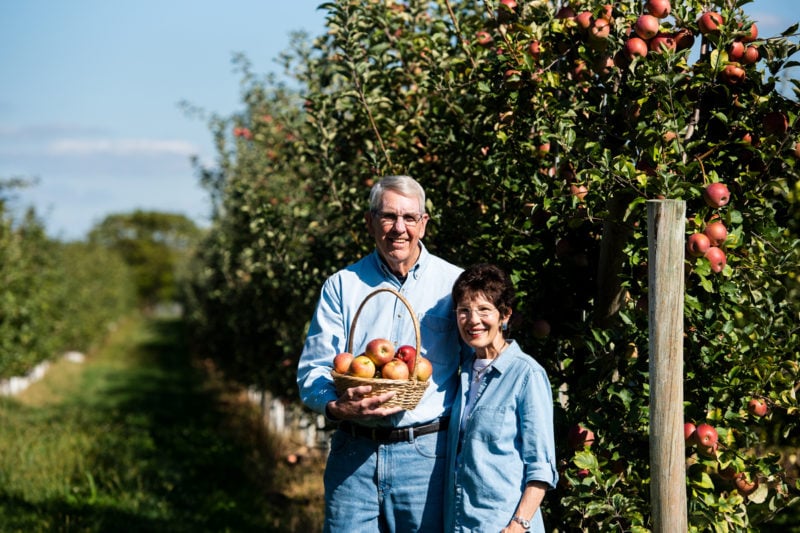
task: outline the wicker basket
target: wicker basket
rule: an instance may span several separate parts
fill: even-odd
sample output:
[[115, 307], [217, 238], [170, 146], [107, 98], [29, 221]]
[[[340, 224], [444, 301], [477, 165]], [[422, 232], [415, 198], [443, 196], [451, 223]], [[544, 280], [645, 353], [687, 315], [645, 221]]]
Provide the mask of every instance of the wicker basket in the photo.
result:
[[351, 326], [347, 350], [352, 353], [353, 334], [360, 314], [366, 302], [375, 295], [384, 292], [389, 292], [399, 299], [405, 306], [411, 315], [415, 331], [416, 341], [416, 351], [415, 372], [406, 380], [394, 380], [378, 378], [365, 378], [347, 375], [331, 371], [337, 392], [340, 396], [346, 389], [357, 386], [368, 385], [372, 386], [372, 391], [365, 396], [371, 397], [391, 391], [395, 391], [396, 395], [382, 405], [389, 406], [399, 406], [406, 410], [411, 410], [416, 407], [428, 386], [429, 381], [420, 381], [416, 379], [416, 370], [420, 355], [421, 347], [421, 336], [419, 322], [409, 302], [398, 292], [389, 288], [380, 288], [369, 294], [361, 303], [355, 315]]

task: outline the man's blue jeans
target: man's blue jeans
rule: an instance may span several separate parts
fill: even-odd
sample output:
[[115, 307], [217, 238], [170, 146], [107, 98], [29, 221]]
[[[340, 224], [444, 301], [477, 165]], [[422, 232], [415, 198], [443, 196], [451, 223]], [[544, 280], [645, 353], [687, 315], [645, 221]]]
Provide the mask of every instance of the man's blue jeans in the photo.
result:
[[442, 511], [444, 479], [446, 464], [447, 429], [408, 441], [385, 444], [379, 444], [367, 438], [352, 436], [342, 431], [336, 431], [332, 437], [331, 448], [324, 476], [326, 513], [324, 532], [369, 533], [382, 532], [441, 532], [443, 525]]

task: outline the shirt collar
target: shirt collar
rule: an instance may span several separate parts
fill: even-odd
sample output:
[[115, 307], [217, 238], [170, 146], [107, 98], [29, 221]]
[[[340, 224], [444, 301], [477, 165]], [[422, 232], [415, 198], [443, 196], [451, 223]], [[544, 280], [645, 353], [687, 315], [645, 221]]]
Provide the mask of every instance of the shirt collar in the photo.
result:
[[[419, 240], [420, 254], [416, 262], [409, 271], [407, 277], [412, 277], [418, 280], [428, 262], [430, 255], [423, 243]], [[373, 252], [373, 254], [380, 270], [385, 276], [390, 278], [399, 279], [397, 275], [392, 271], [380, 255], [380, 254], [376, 248]]]

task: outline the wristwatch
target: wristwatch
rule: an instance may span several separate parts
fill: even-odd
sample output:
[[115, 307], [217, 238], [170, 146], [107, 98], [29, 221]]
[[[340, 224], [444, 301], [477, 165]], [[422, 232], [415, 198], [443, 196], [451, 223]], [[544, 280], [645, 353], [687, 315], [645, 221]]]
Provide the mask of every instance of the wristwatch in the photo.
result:
[[517, 515], [514, 515], [511, 520], [518, 523], [527, 531], [529, 530], [530, 526], [530, 521], [522, 518]]

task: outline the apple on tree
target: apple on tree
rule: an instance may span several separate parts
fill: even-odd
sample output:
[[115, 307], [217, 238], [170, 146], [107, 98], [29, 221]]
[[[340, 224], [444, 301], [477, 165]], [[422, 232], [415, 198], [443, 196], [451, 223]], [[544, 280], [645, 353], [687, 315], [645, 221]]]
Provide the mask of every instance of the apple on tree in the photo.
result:
[[719, 247], [726, 242], [728, 234], [727, 229], [722, 222], [712, 222], [705, 227], [703, 233], [708, 239], [711, 246], [715, 246]]
[[704, 189], [703, 196], [706, 203], [709, 207], [715, 208], [719, 208], [727, 205], [730, 199], [730, 193], [728, 187], [723, 183], [719, 182], [715, 182], [710, 184]]
[[768, 411], [768, 407], [766, 402], [761, 398], [752, 398], [748, 403], [748, 412], [752, 415], [758, 417], [762, 417], [766, 415]]
[[721, 248], [714, 246], [708, 248], [705, 254], [705, 258], [709, 260], [711, 267], [712, 272], [717, 273], [722, 272], [725, 266], [727, 261], [725, 252]]
[[686, 422], [684, 425], [684, 434], [685, 440], [687, 444], [694, 444], [696, 441], [696, 425], [691, 422]]
[[580, 424], [574, 424], [567, 433], [567, 439], [569, 447], [574, 450], [578, 450], [591, 447], [594, 441], [595, 436], [593, 431], [584, 427]]
[[700, 446], [715, 446], [718, 442], [718, 432], [714, 427], [707, 423], [700, 423], [695, 430], [695, 441]]
[[720, 26], [724, 25], [724, 19], [720, 13], [710, 11], [706, 11], [698, 18], [698, 28], [703, 35], [718, 34], [720, 30]]
[[687, 240], [687, 253], [693, 257], [701, 257], [705, 255], [711, 245], [709, 237], [703, 233], [693, 233]]
[[655, 17], [661, 19], [665, 18], [669, 15], [671, 11], [671, 7], [670, 0], [647, 0], [645, 3], [644, 8], [646, 12]]
[[742, 496], [746, 496], [750, 494], [755, 491], [758, 486], [758, 480], [754, 478], [751, 481], [745, 473], [739, 473], [734, 480], [734, 484], [737, 490]]

